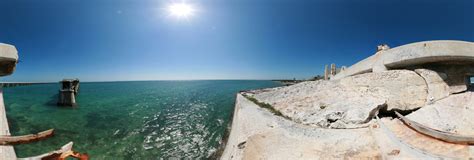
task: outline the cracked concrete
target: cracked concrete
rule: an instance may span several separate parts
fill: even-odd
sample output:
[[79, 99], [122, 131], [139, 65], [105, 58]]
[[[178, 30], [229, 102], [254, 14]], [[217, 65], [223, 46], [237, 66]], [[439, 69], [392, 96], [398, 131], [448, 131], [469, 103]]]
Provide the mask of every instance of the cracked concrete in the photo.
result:
[[384, 72], [363, 74], [336, 81], [314, 81], [306, 82], [286, 87], [282, 87], [252, 92], [254, 97], [259, 101], [269, 104], [286, 116], [298, 123], [313, 126], [327, 128], [356, 128], [364, 125], [373, 118], [377, 111], [381, 108], [403, 110], [410, 110], [424, 106], [426, 101], [428, 87], [422, 77], [412, 71], [406, 70], [393, 70]]

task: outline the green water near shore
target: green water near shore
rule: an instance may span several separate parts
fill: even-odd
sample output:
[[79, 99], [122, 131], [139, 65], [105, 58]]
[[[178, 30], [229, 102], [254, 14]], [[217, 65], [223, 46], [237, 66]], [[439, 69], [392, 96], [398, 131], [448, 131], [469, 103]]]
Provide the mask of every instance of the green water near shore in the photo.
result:
[[81, 83], [80, 92], [77, 98], [78, 107], [72, 108], [56, 106], [59, 84], [50, 84], [4, 88], [4, 96], [7, 114], [12, 134], [19, 135], [34, 133], [52, 128], [56, 131], [54, 137], [38, 142], [14, 146], [19, 157], [31, 156], [54, 150], [73, 140], [75, 150], [88, 153], [92, 159], [166, 159], [175, 158], [202, 159], [207, 157], [215, 151], [221, 140], [231, 116], [235, 100], [235, 95], [238, 91], [243, 90], [281, 86], [279, 82], [265, 81], [144, 81], [142, 82], [121, 82]]

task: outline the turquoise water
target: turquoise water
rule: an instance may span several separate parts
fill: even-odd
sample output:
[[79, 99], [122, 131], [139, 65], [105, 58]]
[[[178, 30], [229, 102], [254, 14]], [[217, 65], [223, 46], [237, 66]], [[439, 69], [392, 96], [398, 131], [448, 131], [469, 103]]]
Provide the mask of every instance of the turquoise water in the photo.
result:
[[221, 140], [231, 116], [235, 100], [235, 95], [239, 90], [244, 90], [279, 86], [279, 83], [270, 81], [146, 81], [142, 82], [115, 82], [93, 83], [81, 83], [79, 94], [77, 98], [78, 108], [56, 107], [59, 84], [52, 84], [25, 86], [4, 89], [4, 96], [11, 132], [15, 135], [20, 135], [34, 133], [52, 128], [56, 131], [54, 137], [38, 142], [27, 144], [17, 145], [15, 149], [19, 157], [32, 156], [56, 149], [73, 140], [75, 150], [88, 153], [92, 159], [167, 159], [171, 158], [202, 159], [206, 158], [215, 151]]

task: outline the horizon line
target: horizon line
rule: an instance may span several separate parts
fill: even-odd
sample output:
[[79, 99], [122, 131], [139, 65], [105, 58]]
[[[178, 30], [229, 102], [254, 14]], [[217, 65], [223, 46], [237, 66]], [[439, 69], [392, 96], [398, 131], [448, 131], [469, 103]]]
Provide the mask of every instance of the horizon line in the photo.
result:
[[[82, 82], [87, 83], [114, 82], [137, 82], [156, 81], [229, 81], [233, 80], [238, 81], [272, 81], [291, 80], [295, 80], [293, 79], [285, 79], [279, 78], [277, 79], [166, 79], [146, 80], [118, 80], [94, 81], [80, 81], [80, 78], [79, 81]], [[36, 81], [38, 82], [32, 81], [28, 81], [30, 82], [24, 81], [3, 81], [5, 82], [0, 82], [0, 84], [3, 83], [43, 83], [47, 84], [52, 83], [58, 83], [61, 81]], [[295, 79], [298, 80], [306, 80], [304, 79]]]

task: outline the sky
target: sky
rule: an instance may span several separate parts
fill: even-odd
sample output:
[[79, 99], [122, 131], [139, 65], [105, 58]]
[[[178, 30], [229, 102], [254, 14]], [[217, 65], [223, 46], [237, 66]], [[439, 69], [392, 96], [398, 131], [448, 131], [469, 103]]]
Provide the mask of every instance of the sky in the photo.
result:
[[[420, 41], [433, 40], [453, 40], [474, 41], [474, 0], [409, 0], [405, 1], [397, 0], [205, 0], [36, 0], [0, 0], [0, 42], [15, 45], [19, 53], [20, 61], [13, 75], [0, 78], [0, 81], [43, 82], [55, 82], [65, 78], [78, 78], [82, 81], [172, 80], [219, 79], [299, 79], [308, 78], [323, 73], [324, 65], [332, 63], [349, 66], [375, 53], [377, 45], [385, 43], [392, 47]], [[185, 3], [193, 7], [193, 14], [185, 18], [170, 15], [169, 6], [176, 3]]]

